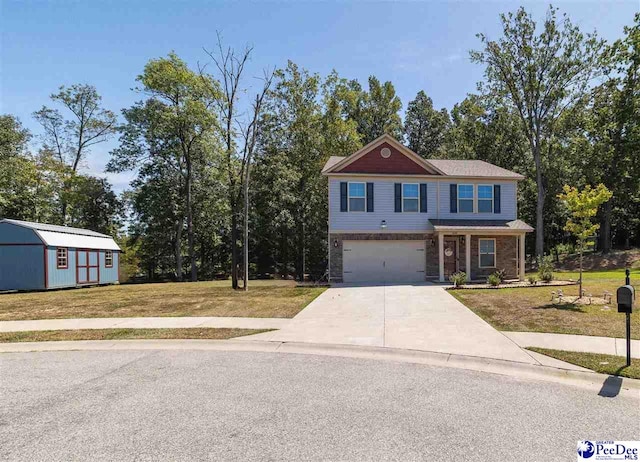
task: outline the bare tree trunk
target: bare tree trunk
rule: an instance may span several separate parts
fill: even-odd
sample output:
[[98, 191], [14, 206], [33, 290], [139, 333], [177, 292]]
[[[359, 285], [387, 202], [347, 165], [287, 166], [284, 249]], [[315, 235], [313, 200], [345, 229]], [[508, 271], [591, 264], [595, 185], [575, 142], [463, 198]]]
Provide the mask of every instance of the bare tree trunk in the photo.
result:
[[602, 225], [601, 230], [601, 239], [600, 246], [603, 254], [609, 253], [611, 249], [611, 229], [612, 207], [612, 201], [611, 199], [604, 204], [604, 213]]
[[233, 290], [238, 289], [238, 250], [237, 241], [238, 237], [237, 222], [237, 207], [234, 206], [232, 209], [231, 232], [231, 268], [232, 286]]
[[545, 190], [539, 148], [539, 146], [534, 146], [534, 155], [536, 170], [537, 199], [536, 206], [536, 237], [535, 252], [536, 256], [542, 256], [544, 253], [544, 210]]
[[191, 268], [191, 281], [193, 282], [197, 281], [197, 266], [194, 245], [193, 219], [192, 204], [192, 167], [190, 158], [187, 156], [186, 163], [187, 172], [186, 183], [186, 197], [187, 219], [188, 247], [189, 256]]
[[182, 225], [182, 220], [180, 219], [176, 221], [176, 237], [174, 246], [176, 266], [176, 276], [178, 281], [182, 281], [183, 277], [182, 272], [182, 262], [181, 247]]
[[583, 297], [582, 296], [583, 286], [583, 247], [584, 243], [580, 241], [579, 268], [579, 298]]
[[243, 252], [244, 262], [243, 269], [244, 267], [243, 276], [243, 290], [248, 291], [249, 258], [249, 193], [250, 171], [250, 157], [247, 161], [245, 179], [243, 187], [244, 187], [244, 218], [243, 241]]

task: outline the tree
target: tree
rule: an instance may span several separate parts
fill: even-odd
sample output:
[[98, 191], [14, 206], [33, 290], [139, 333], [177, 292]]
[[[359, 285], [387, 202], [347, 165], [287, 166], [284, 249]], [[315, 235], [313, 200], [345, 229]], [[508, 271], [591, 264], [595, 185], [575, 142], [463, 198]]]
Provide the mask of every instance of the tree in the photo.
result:
[[195, 166], [200, 165], [205, 154], [203, 147], [208, 137], [214, 136], [219, 127], [218, 120], [213, 109], [221, 96], [218, 83], [213, 77], [192, 71], [175, 53], [170, 53], [167, 58], [150, 60], [137, 80], [144, 86], [139, 90], [150, 97], [144, 102], [138, 102], [130, 109], [123, 111], [127, 123], [122, 129], [120, 147], [112, 152], [112, 159], [108, 166], [110, 171], [120, 171], [138, 168], [141, 161], [155, 165], [141, 171], [143, 182], [145, 174], [152, 176], [162, 172], [173, 171], [177, 173], [171, 183], [184, 199], [184, 213], [178, 210], [176, 217], [176, 270], [179, 280], [182, 276], [180, 251], [182, 226], [186, 218], [189, 260], [191, 268], [191, 281], [197, 281], [197, 263], [193, 219], [193, 183]]
[[[232, 288], [238, 289], [238, 222], [240, 213], [244, 208], [243, 243], [244, 260], [243, 283], [243, 290], [248, 291], [249, 258], [248, 254], [249, 208], [249, 189], [252, 158], [261, 128], [259, 124], [263, 101], [270, 87], [274, 72], [264, 71], [263, 86], [250, 104], [250, 109], [243, 118], [243, 111], [239, 104], [246, 64], [252, 52], [253, 47], [246, 47], [241, 53], [231, 48], [223, 48], [220, 35], [218, 33], [218, 44], [215, 52], [205, 50], [218, 69], [222, 90], [222, 97], [217, 100], [223, 140], [226, 154], [226, 165], [230, 211], [232, 216], [231, 222]], [[205, 68], [201, 68], [202, 74]]]
[[383, 134], [388, 133], [398, 139], [402, 139], [402, 122], [399, 112], [402, 108], [401, 99], [396, 95], [394, 85], [389, 81], [382, 84], [375, 76], [370, 76], [368, 80], [369, 91], [364, 91], [357, 80], [341, 81], [337, 90], [345, 118], [355, 121], [364, 144], [371, 142]]
[[486, 65], [485, 73], [486, 83], [478, 85], [485, 93], [511, 107], [519, 115], [522, 130], [528, 142], [534, 161], [537, 192], [536, 215], [536, 255], [542, 255], [544, 251], [544, 220], [546, 191], [545, 186], [548, 160], [553, 156], [553, 141], [559, 119], [573, 108], [575, 103], [583, 97], [590, 80], [597, 68], [597, 62], [602, 44], [594, 34], [583, 35], [565, 15], [560, 23], [556, 17], [557, 10], [550, 6], [541, 33], [536, 32], [536, 23], [523, 7], [516, 12], [501, 15], [504, 36], [495, 42], [482, 33], [478, 35], [484, 47], [482, 51], [471, 51], [472, 61]]
[[[69, 190], [69, 183], [77, 172], [80, 165], [89, 153], [92, 146], [107, 141], [116, 131], [116, 117], [114, 113], [101, 107], [101, 97], [93, 86], [86, 84], [76, 84], [69, 87], [61, 86], [58, 93], [51, 95], [51, 99], [65, 108], [71, 113], [70, 119], [65, 119], [59, 110], [44, 106], [33, 114], [35, 119], [41, 124], [44, 130], [44, 149], [55, 154], [60, 163], [70, 168], [69, 177], [64, 183], [64, 189]], [[62, 225], [67, 223], [67, 203], [63, 195], [61, 203]]]
[[420, 90], [413, 101], [409, 102], [405, 119], [404, 128], [409, 148], [424, 158], [431, 158], [436, 156], [444, 142], [445, 137], [450, 124], [450, 118], [447, 110], [443, 108], [439, 111], [434, 110], [432, 101], [423, 90]]
[[31, 134], [27, 129], [23, 127], [19, 119], [9, 114], [0, 115], [0, 160], [25, 154], [27, 149], [27, 144], [31, 138]]
[[580, 278], [579, 295], [581, 298], [583, 284], [582, 280], [583, 262], [583, 254], [586, 241], [593, 236], [601, 225], [592, 223], [592, 218], [596, 216], [599, 206], [611, 199], [612, 194], [603, 184], [599, 184], [595, 189], [588, 185], [581, 191], [576, 188], [565, 185], [563, 189], [565, 191], [557, 197], [566, 204], [571, 216], [568, 220], [564, 229], [568, 232], [575, 236], [578, 243], [579, 255], [579, 264]]

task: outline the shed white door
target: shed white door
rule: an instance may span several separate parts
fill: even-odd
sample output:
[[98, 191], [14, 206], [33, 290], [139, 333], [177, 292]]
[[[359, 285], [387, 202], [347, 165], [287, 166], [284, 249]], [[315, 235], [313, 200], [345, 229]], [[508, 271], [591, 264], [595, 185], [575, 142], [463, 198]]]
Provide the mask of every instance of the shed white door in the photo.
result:
[[425, 266], [426, 262], [424, 241], [378, 241], [371, 240], [367, 241], [343, 241], [343, 282], [420, 282], [425, 280]]

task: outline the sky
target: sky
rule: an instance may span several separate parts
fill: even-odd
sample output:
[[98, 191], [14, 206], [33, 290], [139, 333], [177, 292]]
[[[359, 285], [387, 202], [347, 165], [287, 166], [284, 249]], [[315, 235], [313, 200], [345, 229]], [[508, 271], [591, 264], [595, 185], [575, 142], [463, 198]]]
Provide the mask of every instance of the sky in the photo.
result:
[[[216, 46], [216, 31], [221, 32], [225, 45], [240, 49], [247, 45], [255, 46], [248, 75], [260, 76], [265, 68], [284, 67], [290, 59], [310, 71], [324, 76], [334, 69], [343, 77], [366, 83], [368, 76], [375, 75], [381, 81], [391, 80], [405, 107], [423, 89], [432, 99], [436, 108], [450, 108], [474, 90], [483, 73], [482, 67], [469, 61], [468, 51], [479, 48], [478, 32], [498, 39], [501, 31], [499, 14], [517, 9], [520, 3], [492, 1], [456, 2], [240, 2], [136, 0], [36, 1], [0, 0], [0, 114], [15, 114], [36, 136], [42, 131], [31, 115], [43, 105], [52, 105], [48, 97], [61, 85], [90, 82], [102, 96], [104, 107], [118, 113], [142, 98], [133, 89], [146, 61], [174, 51], [193, 68], [211, 61], [202, 49]], [[597, 31], [600, 37], [612, 41], [622, 36], [624, 26], [632, 23], [634, 14], [640, 9], [640, 0], [611, 2], [553, 2], [585, 32]], [[85, 172], [109, 178], [118, 193], [126, 188], [133, 174], [104, 174], [104, 167], [118, 139], [94, 147], [83, 168]], [[544, 18], [548, 3], [537, 1], [521, 3], [540, 23]]]

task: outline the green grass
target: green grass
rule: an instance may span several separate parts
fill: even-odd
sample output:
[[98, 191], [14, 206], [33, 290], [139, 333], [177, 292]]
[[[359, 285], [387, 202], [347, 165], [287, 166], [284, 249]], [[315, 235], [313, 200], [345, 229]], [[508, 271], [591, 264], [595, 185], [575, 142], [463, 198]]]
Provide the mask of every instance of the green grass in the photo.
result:
[[[624, 283], [624, 270], [601, 270], [585, 272], [583, 276], [584, 289], [595, 297], [601, 297], [606, 289], [614, 295], [608, 310], [601, 305], [586, 305], [570, 303], [551, 303], [551, 292], [561, 288], [566, 296], [578, 296], [578, 285], [559, 287], [540, 286], [524, 288], [453, 290], [450, 293], [477, 314], [499, 330], [542, 332], [612, 337], [625, 337], [625, 316], [617, 312], [615, 301], [615, 290]], [[640, 307], [636, 307], [632, 316], [632, 337], [640, 340]], [[579, 276], [577, 272], [554, 273], [557, 279], [572, 279], [577, 280]], [[640, 290], [640, 269], [633, 269], [630, 281]]]
[[292, 318], [327, 288], [320, 287], [297, 287], [294, 281], [263, 280], [250, 282], [249, 291], [233, 290], [230, 281], [216, 281], [120, 285], [41, 292], [0, 294], [0, 321], [14, 320], [111, 317], [188, 316], [218, 316]]
[[0, 343], [17, 342], [69, 341], [74, 340], [114, 340], [137, 339], [213, 339], [220, 340], [266, 332], [271, 330], [220, 328], [164, 328], [162, 329], [98, 329], [34, 331], [0, 333]]
[[599, 373], [631, 378], [640, 379], [640, 359], [632, 358], [631, 366], [626, 367], [626, 358], [618, 356], [599, 354], [567, 351], [539, 348], [530, 347], [529, 350], [539, 353], [576, 365], [589, 369]]

